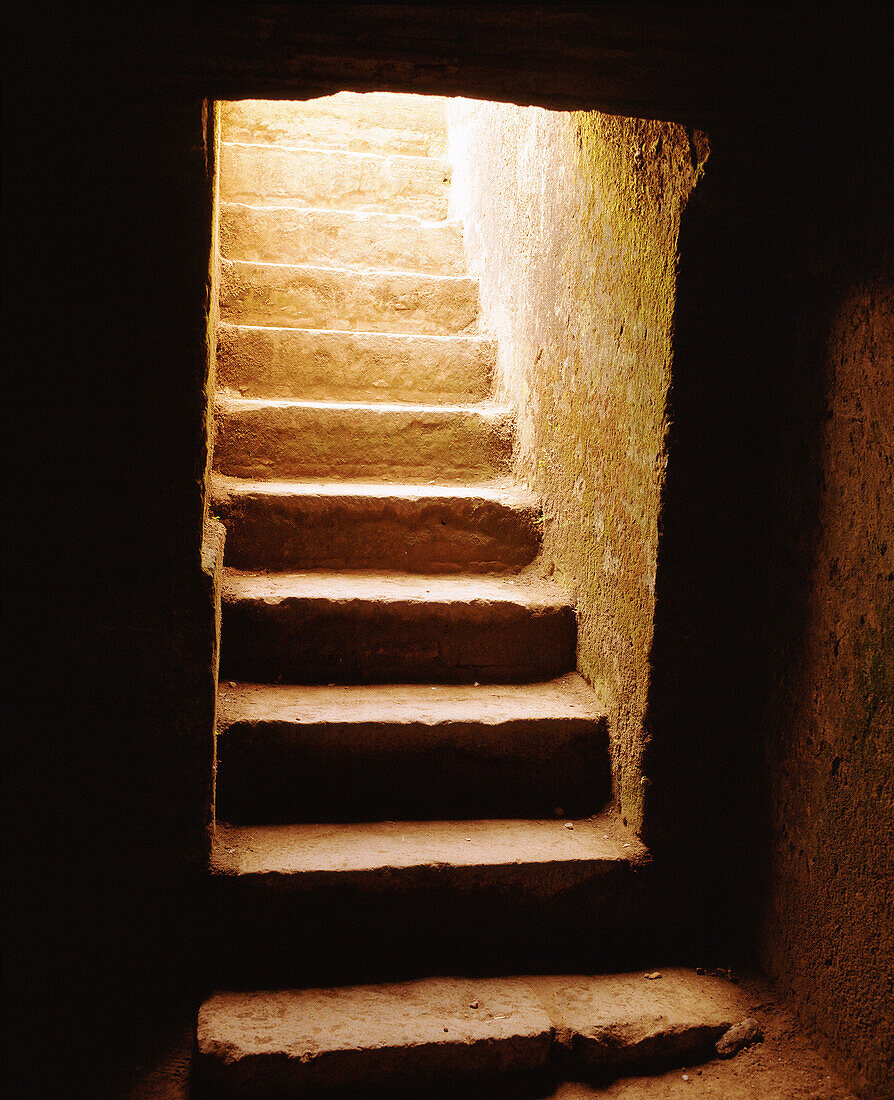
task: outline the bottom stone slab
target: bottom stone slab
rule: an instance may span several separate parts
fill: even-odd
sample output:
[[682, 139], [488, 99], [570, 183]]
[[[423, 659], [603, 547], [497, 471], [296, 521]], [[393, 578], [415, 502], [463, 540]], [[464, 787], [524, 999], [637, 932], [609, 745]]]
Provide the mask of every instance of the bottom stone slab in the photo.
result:
[[618, 1068], [634, 1069], [708, 1053], [714, 1043], [746, 1010], [741, 990], [720, 979], [677, 969], [650, 974], [489, 978], [439, 978], [389, 985], [214, 994], [199, 1010], [198, 1051], [202, 1082], [211, 1095], [259, 1096], [352, 1091], [428, 1083], [432, 1087], [543, 1072], [555, 1054], [570, 1073], [585, 1076]]

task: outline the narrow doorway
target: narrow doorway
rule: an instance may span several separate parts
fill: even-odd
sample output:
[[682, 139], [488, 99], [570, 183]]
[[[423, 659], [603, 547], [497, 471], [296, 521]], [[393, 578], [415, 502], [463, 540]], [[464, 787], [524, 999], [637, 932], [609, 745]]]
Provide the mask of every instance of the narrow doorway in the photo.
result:
[[220, 308], [214, 502], [227, 528], [216, 809], [229, 849], [239, 851], [235, 828], [272, 822], [308, 826], [357, 823], [342, 840], [361, 860], [371, 823], [414, 820], [420, 844], [460, 845], [466, 860], [471, 830], [485, 859], [508, 843], [529, 859], [538, 845], [525, 823], [547, 819], [570, 848], [581, 841], [563, 825], [602, 809], [610, 791], [606, 720], [575, 668], [575, 620], [571, 598], [537, 568], [542, 524], [538, 498], [511, 475], [514, 410], [494, 400], [497, 342], [480, 327], [478, 281], [468, 273], [462, 228], [451, 203], [446, 100], [437, 97], [346, 93], [304, 103], [246, 101], [221, 105]]

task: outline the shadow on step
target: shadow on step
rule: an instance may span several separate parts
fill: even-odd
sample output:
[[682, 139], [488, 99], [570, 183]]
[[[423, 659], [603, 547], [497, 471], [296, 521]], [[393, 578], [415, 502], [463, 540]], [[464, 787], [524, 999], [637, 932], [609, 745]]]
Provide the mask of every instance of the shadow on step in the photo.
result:
[[435, 887], [403, 893], [360, 893], [350, 888], [298, 894], [256, 889], [225, 881], [215, 884], [208, 941], [211, 987], [229, 989], [305, 987], [398, 981], [439, 974], [494, 975], [520, 973], [590, 973], [640, 968], [661, 955], [661, 908], [647, 882], [649, 871], [610, 873], [557, 892], [538, 894], [522, 887], [488, 887], [463, 891]]

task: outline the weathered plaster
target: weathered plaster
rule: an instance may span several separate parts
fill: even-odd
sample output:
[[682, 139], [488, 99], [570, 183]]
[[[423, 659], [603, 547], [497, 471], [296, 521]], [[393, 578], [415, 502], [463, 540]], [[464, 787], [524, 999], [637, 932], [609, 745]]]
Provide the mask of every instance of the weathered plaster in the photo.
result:
[[707, 140], [676, 125], [616, 118], [591, 112], [573, 114], [456, 100], [448, 111], [455, 214], [463, 218], [471, 268], [481, 278], [482, 324], [499, 338], [497, 394], [516, 408], [518, 420], [514, 471], [542, 496], [545, 518], [544, 564], [577, 591], [579, 628], [578, 667], [610, 706], [616, 793], [623, 813], [636, 826], [641, 820], [642, 715], [648, 686], [660, 496], [665, 461], [666, 401], [671, 373], [676, 250], [679, 216], [707, 155]]

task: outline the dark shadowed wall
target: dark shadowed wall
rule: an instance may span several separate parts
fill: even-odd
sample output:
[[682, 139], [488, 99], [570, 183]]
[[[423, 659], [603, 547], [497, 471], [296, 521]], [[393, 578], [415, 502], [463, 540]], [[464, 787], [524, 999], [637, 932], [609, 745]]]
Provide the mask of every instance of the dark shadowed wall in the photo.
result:
[[681, 228], [668, 449], [658, 561], [651, 689], [646, 714], [647, 840], [679, 868], [696, 939], [720, 955], [760, 959], [830, 1043], [862, 1096], [891, 1095], [892, 853], [891, 567], [887, 561], [892, 528], [891, 329], [890, 119], [869, 63], [862, 79], [817, 112], [758, 114], [738, 127], [714, 127], [709, 168], [685, 211]]

